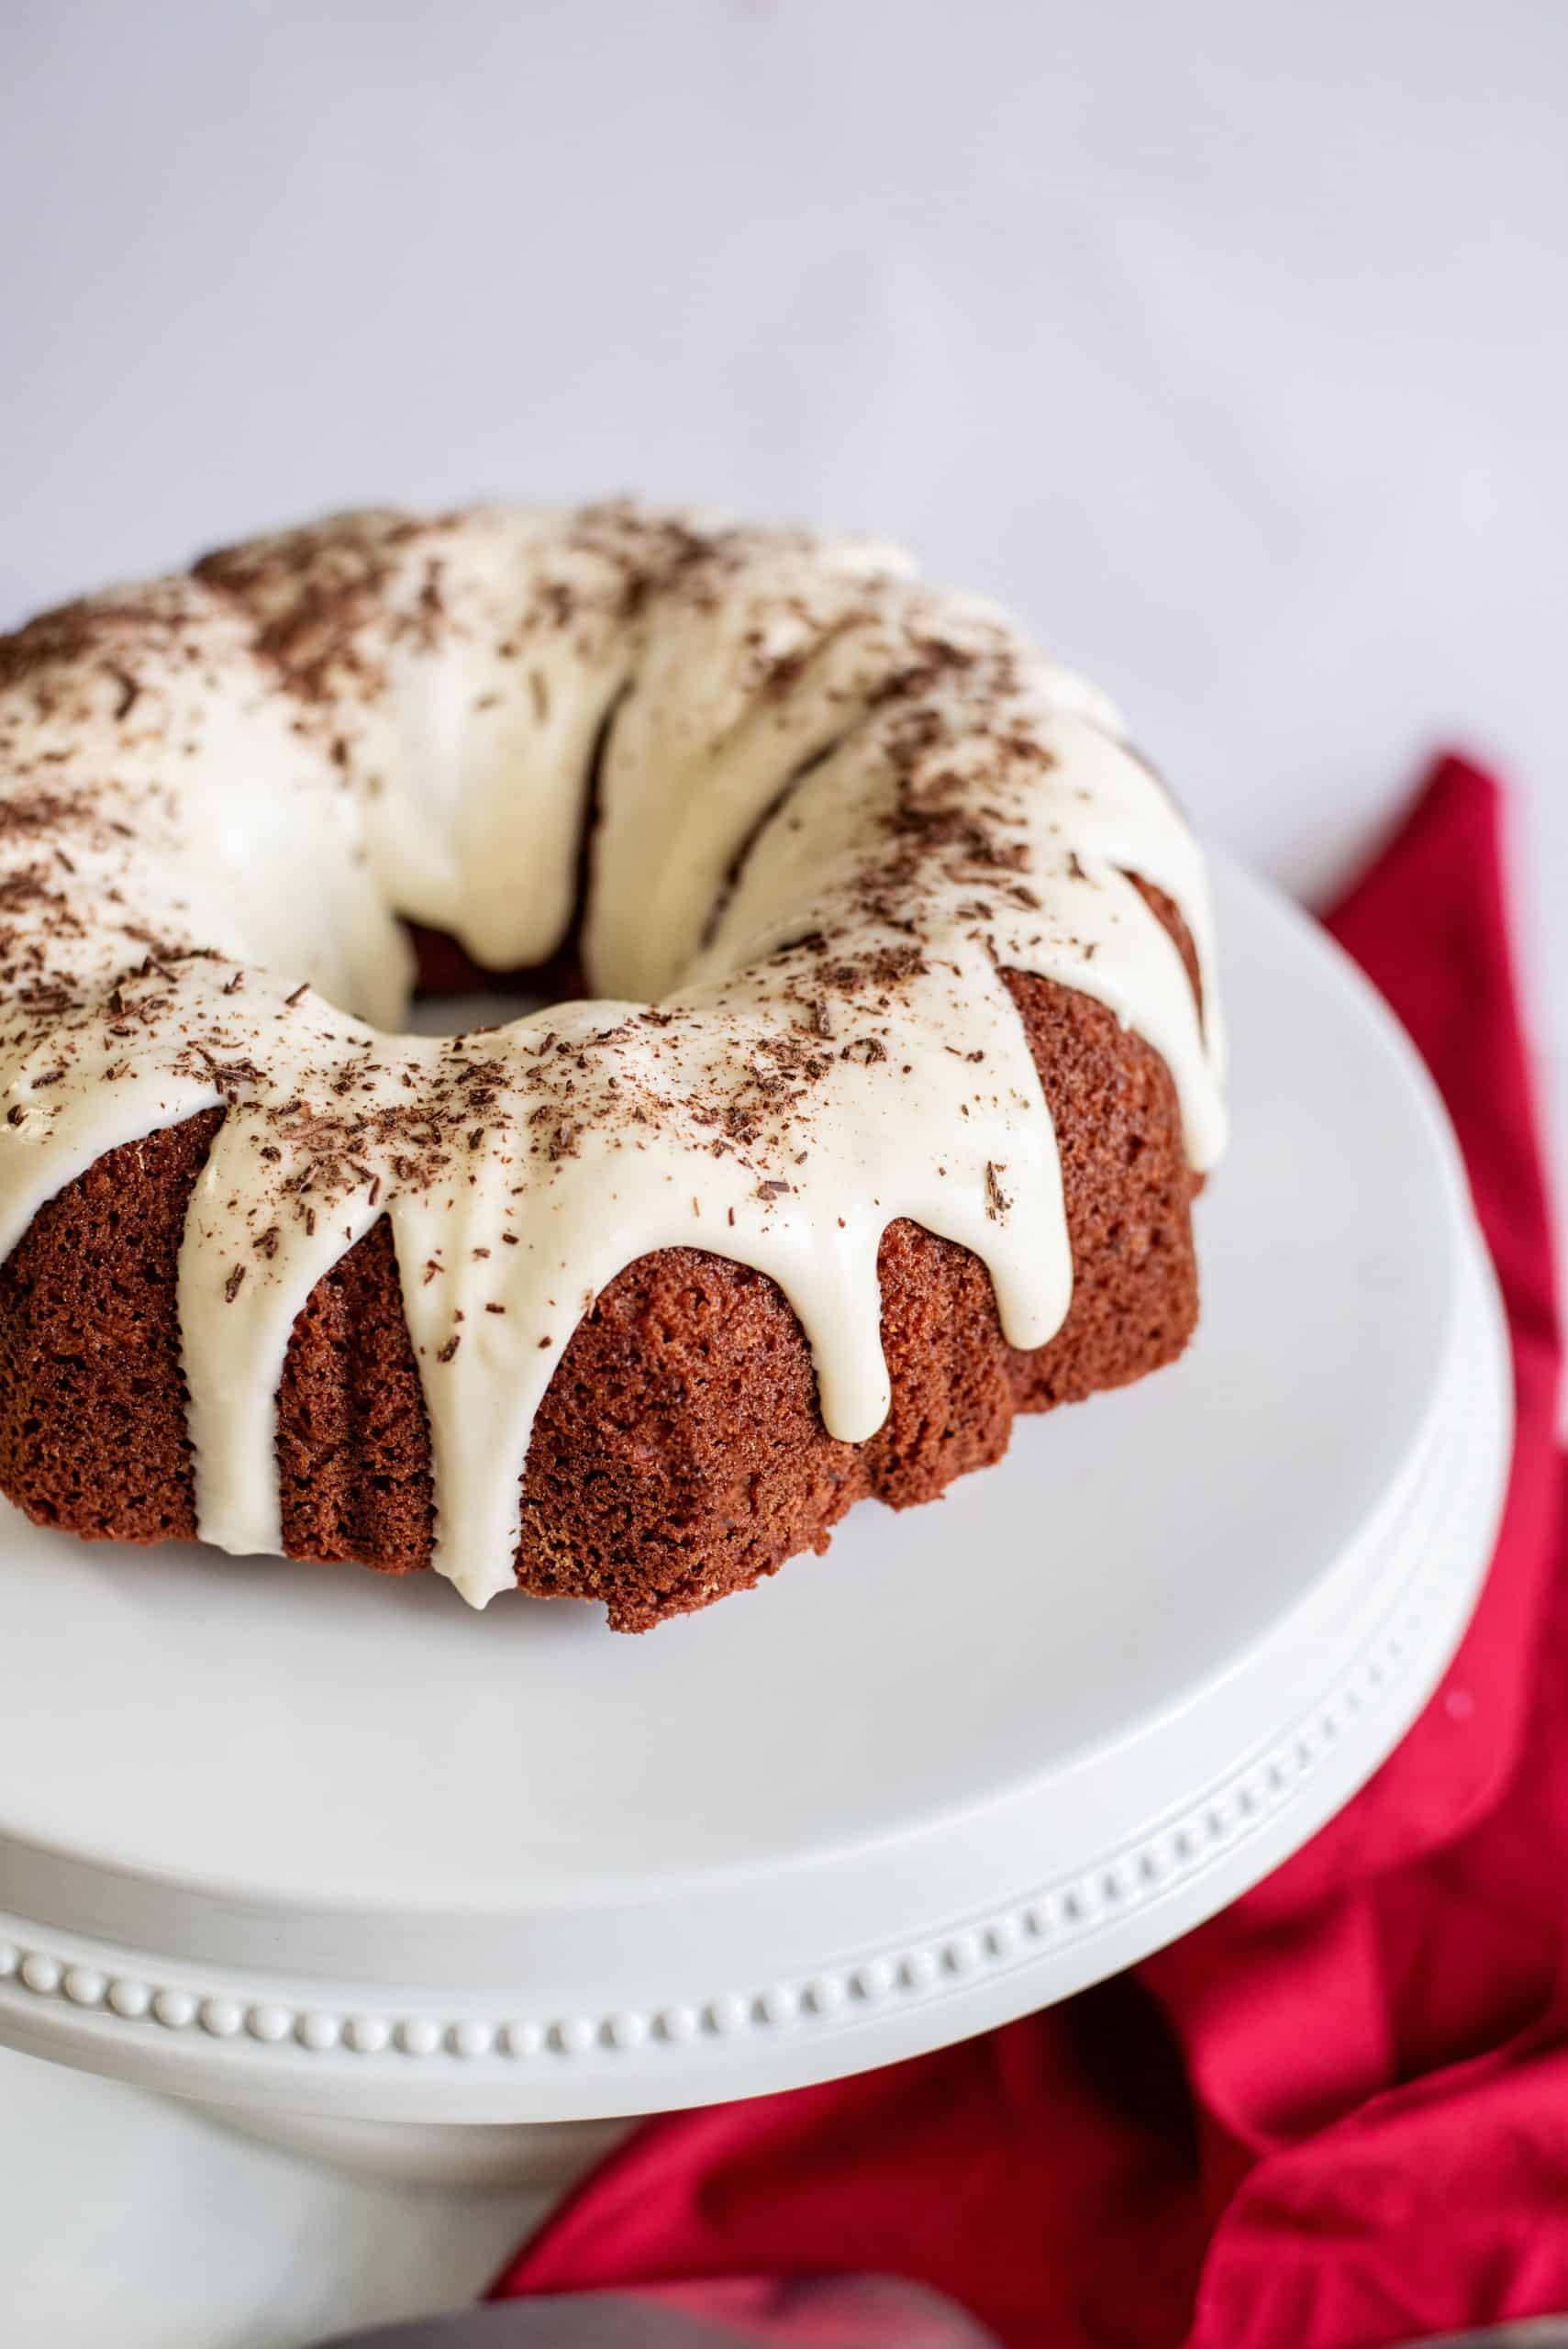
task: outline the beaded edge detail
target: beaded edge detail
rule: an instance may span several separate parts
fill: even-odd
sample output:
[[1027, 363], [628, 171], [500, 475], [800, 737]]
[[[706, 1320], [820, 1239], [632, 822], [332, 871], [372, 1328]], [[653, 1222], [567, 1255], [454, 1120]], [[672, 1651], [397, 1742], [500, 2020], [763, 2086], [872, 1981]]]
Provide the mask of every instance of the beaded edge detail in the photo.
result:
[[1383, 1709], [1426, 1652], [1420, 1634], [1454, 1578], [1451, 1560], [1433, 1566], [1428, 1551], [1416, 1596], [1402, 1588], [1374, 1638], [1338, 1692], [1307, 1707], [1291, 1730], [1157, 1831], [1089, 1870], [917, 1944], [755, 1990], [639, 2009], [520, 2020], [329, 2010], [156, 1984], [37, 1947], [0, 1941], [0, 1987], [173, 2033], [195, 2030], [217, 2042], [247, 2038], [263, 2047], [452, 2060], [564, 2058], [667, 2047], [863, 2020], [874, 2009], [916, 2004], [965, 1982], [1079, 1943], [1187, 1881], [1296, 1798], [1356, 1715]]

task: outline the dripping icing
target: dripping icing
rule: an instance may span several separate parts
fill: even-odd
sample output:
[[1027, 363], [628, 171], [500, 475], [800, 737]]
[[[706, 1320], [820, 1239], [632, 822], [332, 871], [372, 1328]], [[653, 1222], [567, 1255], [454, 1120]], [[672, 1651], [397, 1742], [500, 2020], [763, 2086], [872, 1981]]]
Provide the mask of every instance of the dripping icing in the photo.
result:
[[[183, 1230], [177, 1292], [202, 1537], [235, 1553], [281, 1549], [275, 1400], [291, 1329], [317, 1279], [385, 1215], [429, 1417], [437, 1565], [474, 1605], [511, 1585], [529, 1430], [581, 1313], [625, 1264], [658, 1248], [700, 1246], [774, 1278], [806, 1331], [828, 1431], [863, 1441], [888, 1408], [875, 1258], [885, 1225], [906, 1216], [984, 1260], [1011, 1344], [1046, 1343], [1068, 1309], [1072, 1272], [1052, 1126], [1002, 971], [1024, 970], [1086, 991], [1153, 1045], [1173, 1073], [1192, 1163], [1208, 1166], [1223, 1146], [1218, 1015], [1202, 862], [1162, 786], [1119, 742], [1114, 711], [983, 604], [920, 587], [886, 549], [604, 507], [567, 516], [484, 509], [430, 524], [365, 515], [231, 551], [189, 576], [95, 600], [16, 639], [0, 682], [0, 1254], [13, 1247], [39, 1207], [108, 1150], [206, 1109], [225, 1110]], [[573, 921], [587, 774], [601, 768], [582, 946], [598, 996], [465, 1039], [399, 1035], [410, 975], [397, 914], [450, 929], [477, 959], [503, 969], [547, 958]], [[1171, 938], [1125, 876], [1133, 873], [1177, 903], [1199, 956], [1204, 1019]]]

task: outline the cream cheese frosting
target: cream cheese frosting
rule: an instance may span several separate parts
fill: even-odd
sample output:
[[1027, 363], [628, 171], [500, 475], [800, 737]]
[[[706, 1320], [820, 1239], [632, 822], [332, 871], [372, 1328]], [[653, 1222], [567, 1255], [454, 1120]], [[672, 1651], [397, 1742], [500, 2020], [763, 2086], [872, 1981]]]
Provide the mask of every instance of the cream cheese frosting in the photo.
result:
[[[753, 1266], [777, 1282], [806, 1330], [828, 1431], [863, 1441], [888, 1410], [876, 1259], [884, 1227], [906, 1216], [983, 1259], [1009, 1343], [1041, 1346], [1066, 1315], [1073, 1275], [1052, 1124], [1003, 971], [1033, 973], [1090, 994], [1160, 1052], [1175, 1084], [1191, 1163], [1207, 1169], [1223, 1148], [1222, 1048], [1206, 875], [1189, 830], [1106, 701], [986, 603], [924, 586], [892, 548], [616, 505], [564, 512], [484, 507], [428, 521], [360, 513], [225, 551], [182, 576], [111, 592], [38, 620], [0, 651], [0, 1258], [47, 1201], [109, 1150], [217, 1106], [226, 1113], [185, 1220], [177, 1293], [201, 1537], [232, 1553], [281, 1550], [275, 1404], [291, 1330], [316, 1282], [382, 1216], [389, 1220], [429, 1419], [437, 1567], [476, 1606], [514, 1584], [522, 1475], [535, 1414], [580, 1317], [625, 1264], [660, 1248], [695, 1245]], [[579, 930], [591, 997], [450, 1039], [401, 1034], [414, 968], [402, 921], [433, 924], [498, 972], [541, 964]], [[1175, 902], [1198, 955], [1202, 1012], [1176, 947], [1129, 875]]]

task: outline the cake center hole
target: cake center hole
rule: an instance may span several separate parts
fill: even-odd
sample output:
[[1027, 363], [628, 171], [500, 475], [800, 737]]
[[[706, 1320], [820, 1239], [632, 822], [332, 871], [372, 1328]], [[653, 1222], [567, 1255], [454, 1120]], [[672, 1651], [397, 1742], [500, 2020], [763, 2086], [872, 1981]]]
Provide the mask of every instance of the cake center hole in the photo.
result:
[[489, 972], [477, 964], [450, 935], [413, 924], [405, 924], [417, 961], [417, 983], [406, 1021], [408, 1031], [426, 1036], [452, 1035], [507, 1023], [561, 1002], [590, 996], [575, 952], [563, 952], [538, 968], [505, 973]]

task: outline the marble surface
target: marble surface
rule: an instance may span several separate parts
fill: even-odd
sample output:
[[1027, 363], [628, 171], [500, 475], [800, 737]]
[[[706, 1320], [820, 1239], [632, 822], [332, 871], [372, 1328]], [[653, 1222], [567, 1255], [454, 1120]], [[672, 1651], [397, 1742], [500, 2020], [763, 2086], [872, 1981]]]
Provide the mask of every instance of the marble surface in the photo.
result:
[[[988, 0], [958, 15], [937, 0], [562, 0], [359, 10], [173, 0], [152, 19], [104, 0], [62, 0], [11, 27], [0, 106], [0, 198], [11, 224], [0, 363], [0, 622], [104, 578], [167, 566], [199, 546], [357, 498], [436, 503], [489, 491], [566, 497], [617, 488], [899, 531], [932, 570], [1013, 601], [1049, 645], [1114, 690], [1206, 829], [1305, 894], [1321, 892], [1379, 837], [1433, 745], [1453, 741], [1496, 762], [1517, 784], [1516, 882], [1557, 1167], [1568, 1161], [1568, 814], [1557, 691], [1568, 612], [1567, 17], [1531, 0], [1399, 0], [1352, 15], [1298, 1], [1194, 0], [1184, 9]], [[435, 2195], [318, 2173], [117, 2087], [0, 2054], [0, 2253], [7, 2349], [266, 2349], [472, 2294], [531, 2216], [519, 2195]]]

